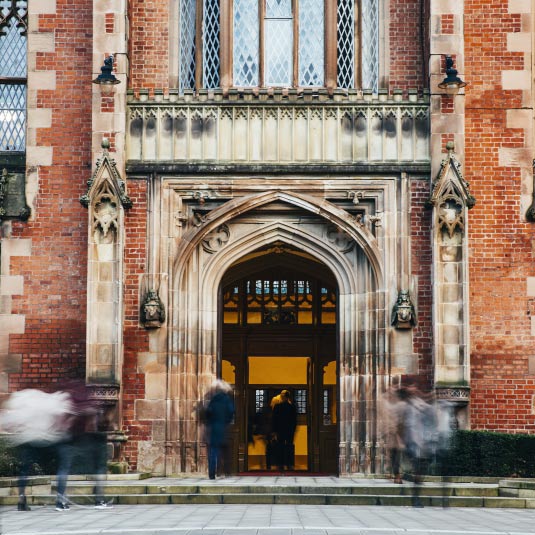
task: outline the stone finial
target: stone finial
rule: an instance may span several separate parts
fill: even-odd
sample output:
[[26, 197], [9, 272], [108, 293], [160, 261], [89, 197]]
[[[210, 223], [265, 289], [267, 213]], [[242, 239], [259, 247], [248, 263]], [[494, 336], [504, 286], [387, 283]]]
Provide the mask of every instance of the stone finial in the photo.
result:
[[454, 141], [448, 141], [446, 144], [446, 150], [449, 152], [447, 153], [451, 153], [455, 151], [455, 145]]
[[102, 149], [107, 150], [109, 150], [110, 146], [110, 142], [108, 138], [104, 137], [102, 139], [101, 145]]

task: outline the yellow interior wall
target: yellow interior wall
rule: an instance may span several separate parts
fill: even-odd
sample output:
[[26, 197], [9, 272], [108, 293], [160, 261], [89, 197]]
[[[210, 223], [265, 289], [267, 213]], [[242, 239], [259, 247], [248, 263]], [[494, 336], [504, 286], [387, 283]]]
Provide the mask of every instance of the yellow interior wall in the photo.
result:
[[304, 385], [308, 384], [307, 373], [307, 369], [308, 357], [249, 357], [249, 384], [252, 385]]
[[222, 379], [232, 385], [235, 385], [235, 367], [230, 362], [226, 360], [222, 360], [221, 375]]
[[328, 365], [324, 367], [323, 384], [326, 385], [335, 385], [336, 383], [336, 361], [331, 361]]

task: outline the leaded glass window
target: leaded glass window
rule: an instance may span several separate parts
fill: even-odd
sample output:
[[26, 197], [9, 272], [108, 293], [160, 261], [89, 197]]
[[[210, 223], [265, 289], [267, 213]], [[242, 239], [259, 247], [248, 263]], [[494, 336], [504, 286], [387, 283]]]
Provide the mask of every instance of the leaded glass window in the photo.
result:
[[323, 0], [300, 0], [299, 7], [299, 86], [323, 86], [324, 82], [324, 4]]
[[216, 88], [220, 86], [220, 15], [219, 0], [204, 0], [203, 30], [203, 56], [204, 88]]
[[284, 276], [278, 277], [254, 277], [235, 283], [224, 288], [223, 293], [223, 320], [225, 324], [244, 325], [310, 325], [319, 324], [328, 325], [336, 323], [336, 293], [334, 288], [328, 287], [311, 278]]
[[265, 54], [265, 83], [269, 86], [290, 86], [292, 82], [293, 56], [293, 22], [291, 0], [266, 0], [266, 13], [264, 22], [265, 42], [264, 46]]
[[378, 88], [378, 67], [379, 45], [379, 28], [378, 19], [379, 15], [378, 0], [362, 0], [362, 43], [363, 43], [361, 56], [362, 68], [362, 89], [371, 89], [376, 93]]
[[242, 87], [257, 86], [259, 83], [259, 23], [258, 0], [234, 0], [233, 39], [234, 46], [233, 51], [233, 73], [234, 85]]
[[27, 22], [27, 1], [21, 0], [0, 0], [0, 56], [1, 60], [0, 65], [0, 151], [25, 151], [26, 109], [27, 49], [26, 44]]
[[[379, 0], [336, 0], [337, 18], [328, 29], [325, 23], [325, 0], [229, 0], [228, 9], [223, 14], [220, 0], [179, 0], [179, 47], [179, 89], [219, 88], [223, 79], [227, 87], [324, 87], [327, 73], [330, 85], [336, 69], [336, 85], [341, 88], [354, 88], [358, 85], [365, 89], [378, 90], [379, 34]], [[325, 42], [325, 35], [336, 33], [336, 42]], [[356, 35], [358, 13], [361, 35]], [[360, 50], [356, 50], [355, 42], [363, 43]], [[229, 42], [221, 43], [222, 35]], [[326, 58], [333, 58], [331, 65]]]
[[180, 0], [180, 35], [179, 39], [180, 45], [179, 87], [181, 92], [185, 89], [193, 89], [195, 86], [195, 65], [196, 29], [195, 25], [196, 17], [196, 0]]
[[337, 34], [337, 86], [343, 88], [353, 88], [355, 85], [355, 10], [354, 0], [338, 0], [337, 25], [338, 23]]

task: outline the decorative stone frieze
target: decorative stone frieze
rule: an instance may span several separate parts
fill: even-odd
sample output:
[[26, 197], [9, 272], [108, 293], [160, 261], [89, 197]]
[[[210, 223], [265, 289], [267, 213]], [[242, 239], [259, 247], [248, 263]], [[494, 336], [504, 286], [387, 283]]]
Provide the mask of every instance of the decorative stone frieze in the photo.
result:
[[445, 400], [457, 403], [467, 404], [470, 399], [470, 388], [467, 386], [463, 386], [443, 387], [438, 384], [435, 388], [435, 394], [437, 399], [441, 400]]
[[359, 100], [345, 103], [333, 102], [323, 104], [298, 100], [280, 103], [267, 101], [243, 102], [224, 101], [215, 109], [211, 103], [179, 100], [175, 101], [138, 100], [131, 96], [128, 103], [127, 152], [129, 161], [145, 162], [156, 161], [191, 162], [196, 161], [220, 163], [229, 162], [251, 163], [348, 162], [358, 161], [374, 164], [396, 161], [412, 163], [429, 161], [428, 135], [429, 129], [429, 110], [427, 101], [385, 102]]

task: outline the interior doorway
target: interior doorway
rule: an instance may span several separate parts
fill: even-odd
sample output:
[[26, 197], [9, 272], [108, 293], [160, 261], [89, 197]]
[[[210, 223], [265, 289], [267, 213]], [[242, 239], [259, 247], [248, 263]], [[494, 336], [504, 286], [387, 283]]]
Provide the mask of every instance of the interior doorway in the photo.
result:
[[220, 308], [221, 341], [220, 376], [234, 386], [236, 409], [236, 416], [231, 433], [231, 453], [233, 470], [238, 473], [271, 471], [278, 472], [280, 467], [272, 447], [272, 401], [283, 389], [288, 391], [298, 414], [291, 470], [305, 473], [338, 473], [338, 445], [337, 288], [333, 276], [325, 266], [305, 253], [294, 251], [286, 246], [285, 250], [274, 253], [270, 248], [256, 252], [232, 267], [225, 276], [221, 287]]

